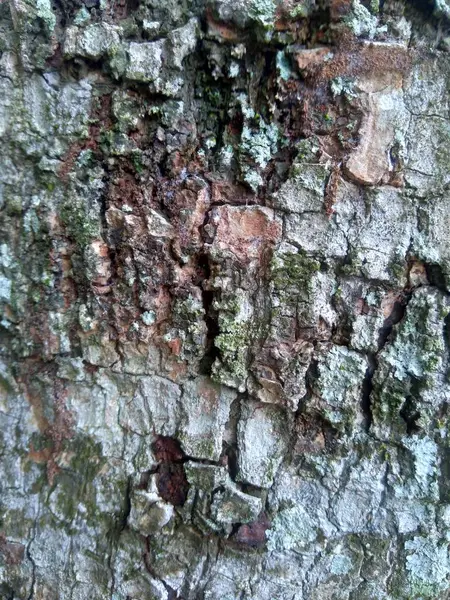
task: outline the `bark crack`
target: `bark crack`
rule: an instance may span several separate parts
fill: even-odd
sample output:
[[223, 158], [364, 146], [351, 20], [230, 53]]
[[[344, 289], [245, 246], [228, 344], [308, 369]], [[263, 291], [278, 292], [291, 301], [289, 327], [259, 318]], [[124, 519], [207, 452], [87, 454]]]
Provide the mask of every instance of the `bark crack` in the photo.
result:
[[35, 592], [36, 580], [36, 573], [37, 567], [31, 552], [31, 547], [36, 537], [37, 523], [39, 518], [40, 512], [40, 503], [39, 501], [37, 514], [32, 527], [32, 534], [26, 547], [26, 555], [32, 566], [32, 578], [29, 595], [28, 594], [27, 600], [33, 600]]

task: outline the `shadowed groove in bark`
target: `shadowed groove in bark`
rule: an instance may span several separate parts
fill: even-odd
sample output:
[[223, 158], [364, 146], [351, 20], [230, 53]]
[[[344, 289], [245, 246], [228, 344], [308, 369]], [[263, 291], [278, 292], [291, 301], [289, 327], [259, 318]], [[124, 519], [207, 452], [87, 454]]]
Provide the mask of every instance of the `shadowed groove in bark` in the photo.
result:
[[371, 397], [373, 386], [372, 381], [377, 365], [376, 357], [373, 353], [367, 354], [368, 365], [362, 385], [362, 390], [361, 409], [363, 417], [363, 427], [367, 433], [370, 429], [373, 419], [371, 403]]
[[405, 421], [406, 427], [406, 431], [407, 435], [411, 435], [420, 431], [420, 428], [417, 424], [418, 419], [420, 419], [420, 413], [417, 409], [417, 407], [412, 396], [408, 396], [405, 401], [399, 412], [401, 418]]
[[207, 329], [206, 340], [206, 345], [204, 355], [200, 362], [199, 371], [202, 374], [211, 376], [212, 367], [215, 361], [221, 353], [215, 344], [215, 340], [220, 333], [220, 329], [218, 321], [218, 312], [214, 305], [217, 294], [214, 290], [207, 289], [208, 281], [211, 277], [212, 273], [211, 268], [210, 259], [207, 254], [200, 254], [197, 260], [198, 269], [201, 273], [199, 284], [201, 288], [202, 302], [205, 315], [205, 321]]

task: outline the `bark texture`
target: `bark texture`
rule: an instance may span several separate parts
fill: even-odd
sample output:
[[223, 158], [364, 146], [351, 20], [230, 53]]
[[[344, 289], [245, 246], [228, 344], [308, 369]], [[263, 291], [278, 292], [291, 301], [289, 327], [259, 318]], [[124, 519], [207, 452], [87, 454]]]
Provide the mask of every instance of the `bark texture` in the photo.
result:
[[0, 599], [10, 600], [439, 600], [450, 596], [450, 404], [449, 357], [450, 264], [449, 1], [443, 0], [11, 0], [0, 2], [0, 129], [2, 158], [0, 172]]

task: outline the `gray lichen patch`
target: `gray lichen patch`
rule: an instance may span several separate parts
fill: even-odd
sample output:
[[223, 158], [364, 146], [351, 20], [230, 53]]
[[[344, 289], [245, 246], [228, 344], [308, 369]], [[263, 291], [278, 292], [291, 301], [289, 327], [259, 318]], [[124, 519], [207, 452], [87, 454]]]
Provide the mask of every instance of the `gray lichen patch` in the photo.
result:
[[237, 441], [238, 445], [238, 474], [239, 480], [260, 487], [270, 487], [273, 482], [287, 448], [288, 439], [286, 434], [288, 419], [283, 409], [268, 405], [247, 401], [241, 401], [241, 415], [238, 427]]
[[373, 402], [376, 428], [381, 438], [392, 435], [397, 430], [409, 431], [408, 427], [428, 430], [432, 426], [433, 408], [441, 404], [442, 398], [436, 390], [442, 386], [447, 390], [446, 378], [447, 360], [446, 356], [445, 321], [448, 309], [446, 299], [440, 293], [423, 288], [414, 293], [413, 297], [408, 305], [405, 317], [396, 329], [393, 343], [380, 353], [379, 364], [374, 380]]
[[222, 453], [222, 442], [225, 432], [225, 426], [229, 419], [230, 406], [237, 394], [232, 390], [212, 383], [209, 379], [200, 377], [183, 386], [182, 407], [182, 413], [178, 435], [185, 453], [192, 457], [217, 461]]
[[67, 29], [64, 47], [64, 54], [68, 57], [81, 56], [93, 60], [98, 60], [103, 56], [113, 51], [120, 43], [119, 29], [106, 23], [100, 23], [96, 24], [90, 24], [83, 28], [74, 27]]
[[319, 374], [317, 381], [317, 406], [324, 418], [337, 428], [344, 430], [350, 426], [355, 427], [361, 420], [362, 416], [360, 412], [360, 400], [362, 392], [362, 384], [368, 365], [367, 361], [357, 353], [344, 347], [335, 347], [320, 360], [318, 368]]
[[126, 73], [127, 77], [134, 80], [145, 82], [149, 82], [157, 80], [160, 74], [162, 67], [162, 56], [165, 44], [164, 41], [155, 41], [157, 42], [137, 43], [131, 43], [128, 50], [129, 60], [129, 64]]

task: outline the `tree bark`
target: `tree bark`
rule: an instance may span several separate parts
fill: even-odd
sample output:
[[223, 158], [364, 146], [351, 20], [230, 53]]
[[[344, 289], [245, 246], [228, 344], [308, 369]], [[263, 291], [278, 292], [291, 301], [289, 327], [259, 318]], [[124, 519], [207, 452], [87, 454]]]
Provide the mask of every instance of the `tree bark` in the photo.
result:
[[7, 600], [381, 600], [446, 599], [450, 590], [449, 297], [450, 286], [449, 101], [449, 1], [347, 0], [11, 0], [0, 3], [0, 310], [0, 437], [1, 463], [0, 530], [0, 598]]

